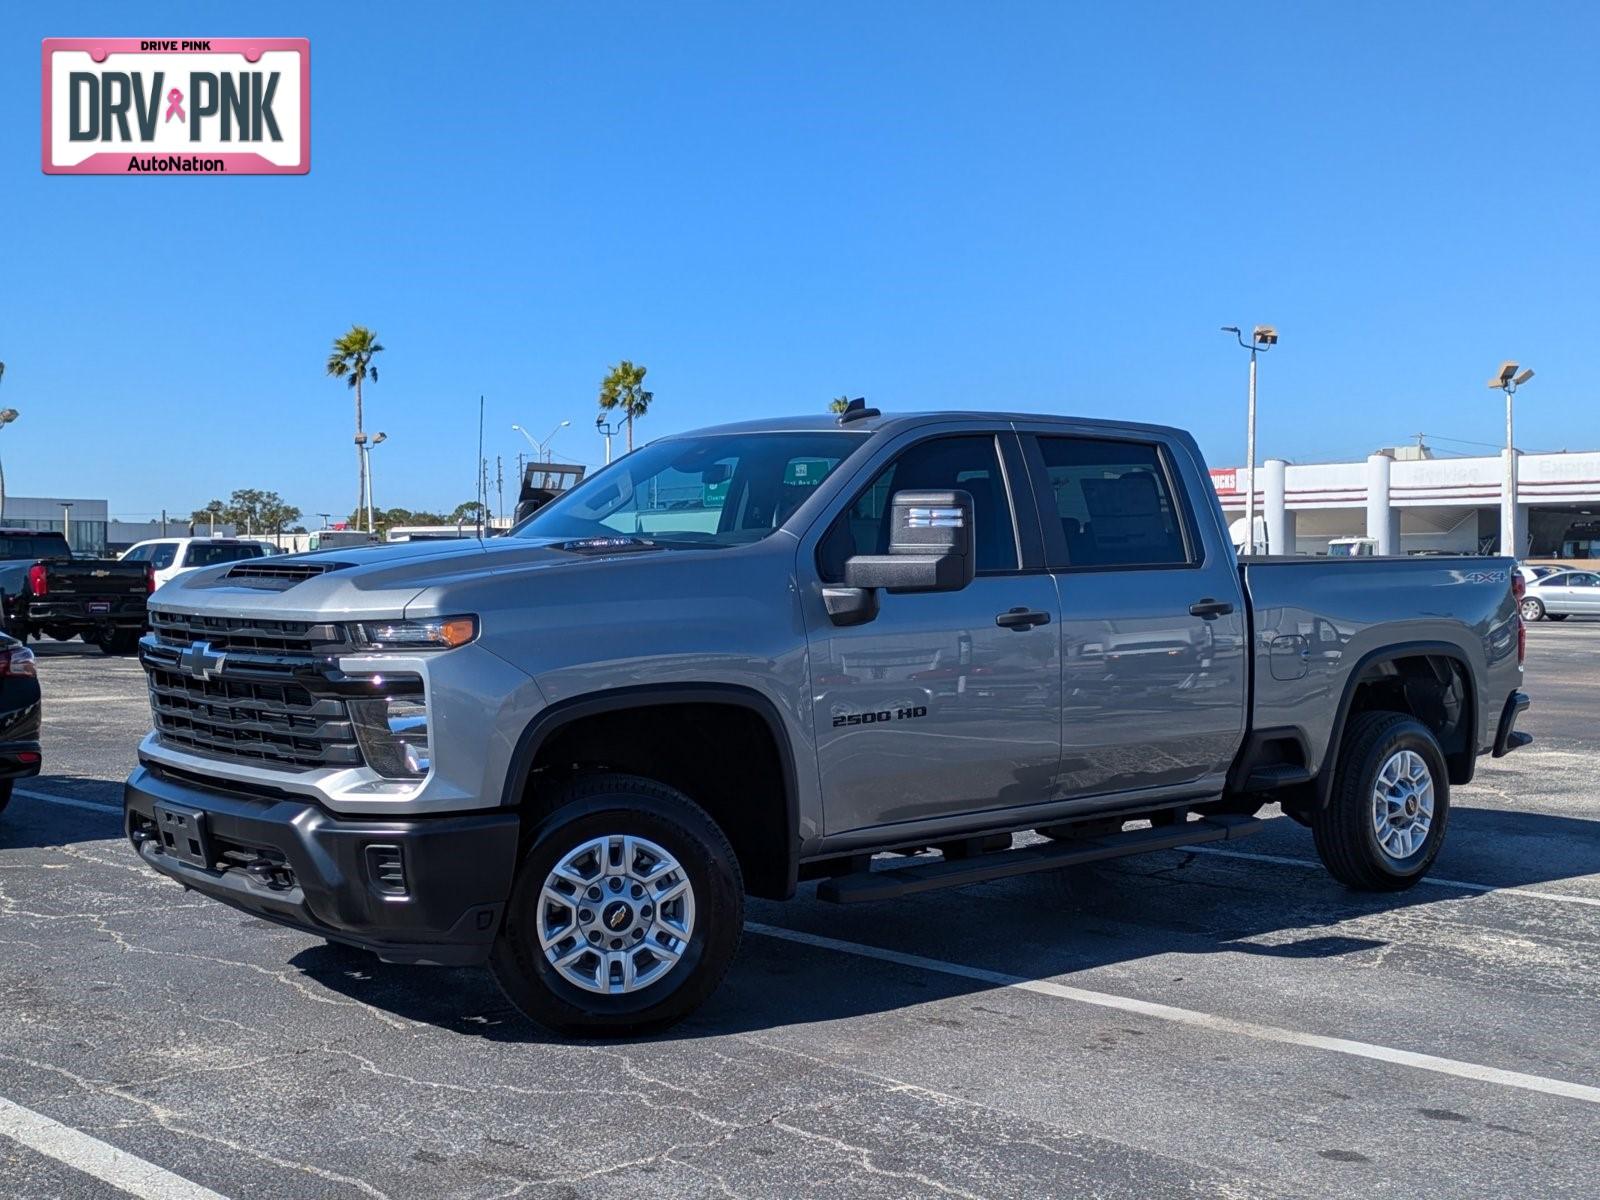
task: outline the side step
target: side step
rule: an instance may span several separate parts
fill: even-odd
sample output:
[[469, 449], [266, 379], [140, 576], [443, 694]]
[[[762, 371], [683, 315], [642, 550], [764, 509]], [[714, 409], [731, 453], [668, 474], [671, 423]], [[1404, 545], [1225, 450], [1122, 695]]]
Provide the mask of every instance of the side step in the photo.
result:
[[1034, 872], [1246, 836], [1266, 824], [1259, 817], [1213, 816], [1200, 820], [1115, 834], [1105, 837], [1046, 842], [964, 859], [943, 859], [917, 865], [873, 870], [823, 880], [818, 887], [818, 899], [841, 904], [892, 899], [941, 888], [962, 886]]
[[1251, 771], [1242, 790], [1248, 793], [1266, 792], [1311, 781], [1314, 777], [1311, 771], [1303, 766], [1288, 764], [1280, 764], [1258, 767]]

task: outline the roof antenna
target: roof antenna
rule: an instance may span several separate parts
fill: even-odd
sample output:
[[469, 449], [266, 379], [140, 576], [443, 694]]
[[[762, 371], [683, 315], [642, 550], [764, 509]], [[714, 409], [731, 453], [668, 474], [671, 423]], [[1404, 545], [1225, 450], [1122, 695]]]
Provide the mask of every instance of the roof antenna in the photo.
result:
[[864, 397], [858, 397], [848, 401], [845, 410], [838, 415], [837, 423], [841, 426], [860, 420], [881, 416], [881, 411], [876, 408], [868, 408]]

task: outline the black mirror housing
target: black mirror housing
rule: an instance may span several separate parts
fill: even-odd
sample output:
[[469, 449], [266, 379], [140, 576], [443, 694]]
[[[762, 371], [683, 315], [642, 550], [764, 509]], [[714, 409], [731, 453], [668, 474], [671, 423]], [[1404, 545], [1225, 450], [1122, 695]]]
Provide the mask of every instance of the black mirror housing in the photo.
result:
[[845, 561], [845, 585], [856, 589], [882, 588], [892, 592], [925, 592], [962, 590], [974, 579], [975, 567], [972, 539], [973, 523], [973, 499], [965, 490], [904, 490], [891, 497], [891, 537], [888, 555], [856, 555]]

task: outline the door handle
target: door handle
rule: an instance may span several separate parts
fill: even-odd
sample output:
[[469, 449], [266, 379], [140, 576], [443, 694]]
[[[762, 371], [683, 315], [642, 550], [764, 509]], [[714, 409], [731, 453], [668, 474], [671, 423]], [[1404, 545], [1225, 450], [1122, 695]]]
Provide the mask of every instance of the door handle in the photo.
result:
[[1235, 609], [1231, 602], [1217, 600], [1210, 598], [1205, 598], [1192, 604], [1189, 608], [1189, 614], [1209, 620], [1214, 619], [1219, 616], [1231, 614]]
[[1017, 631], [1025, 631], [1034, 627], [1050, 623], [1051, 617], [1049, 613], [1018, 606], [995, 616], [995, 625]]

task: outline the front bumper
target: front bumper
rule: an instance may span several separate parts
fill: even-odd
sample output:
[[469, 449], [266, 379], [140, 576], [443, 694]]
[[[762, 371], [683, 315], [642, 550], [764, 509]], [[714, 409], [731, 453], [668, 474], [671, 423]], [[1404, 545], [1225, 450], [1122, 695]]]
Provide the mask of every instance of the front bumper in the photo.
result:
[[213, 790], [198, 779], [157, 767], [140, 766], [124, 785], [125, 832], [146, 864], [198, 892], [265, 919], [372, 951], [388, 962], [463, 965], [485, 961], [499, 926], [515, 868], [519, 823], [515, 812], [497, 812], [404, 819], [338, 817], [313, 803], [283, 793]]
[[1497, 728], [1493, 751], [1494, 758], [1502, 757], [1513, 750], [1529, 745], [1534, 740], [1531, 734], [1515, 730], [1516, 721], [1529, 705], [1529, 697], [1521, 691], [1513, 691], [1506, 701]]

